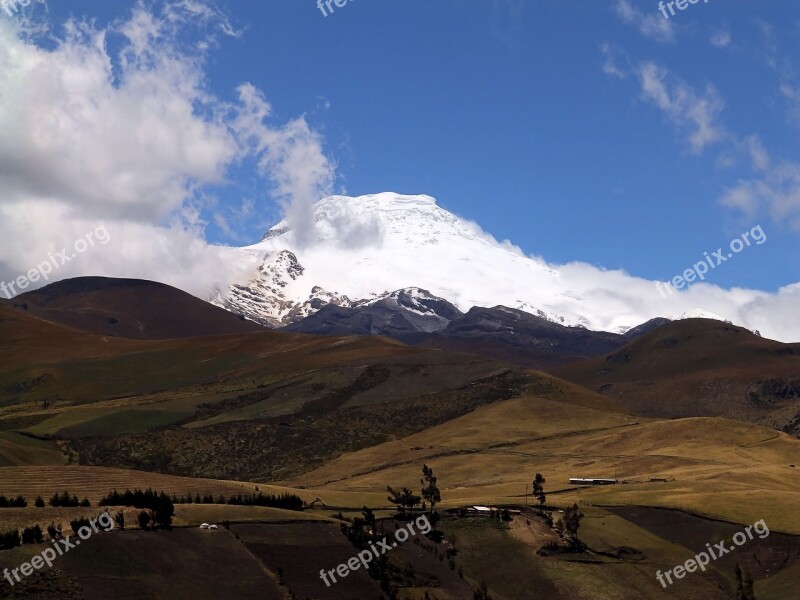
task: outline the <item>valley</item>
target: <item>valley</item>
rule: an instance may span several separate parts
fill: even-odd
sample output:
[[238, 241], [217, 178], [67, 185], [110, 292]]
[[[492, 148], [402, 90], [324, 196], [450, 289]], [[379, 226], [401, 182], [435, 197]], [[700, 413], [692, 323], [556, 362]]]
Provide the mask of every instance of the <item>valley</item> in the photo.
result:
[[[259, 588], [259, 597], [338, 598], [386, 593], [398, 598], [468, 598], [485, 582], [493, 599], [529, 598], [529, 589], [547, 590], [552, 598], [727, 597], [735, 590], [734, 566], [741, 564], [754, 579], [757, 598], [781, 598], [800, 565], [800, 523], [795, 508], [800, 500], [800, 439], [769, 424], [792, 409], [793, 397], [757, 381], [790, 376], [797, 358], [792, 346], [769, 341], [725, 323], [700, 319], [650, 324], [612, 345], [609, 355], [576, 359], [549, 374], [486, 355], [448, 351], [372, 335], [323, 336], [265, 330], [197, 336], [190, 317], [181, 336], [161, 337], [164, 304], [113, 303], [114, 294], [133, 300], [129, 287], [95, 281], [90, 295], [79, 284], [61, 289], [50, 304], [0, 303], [2, 401], [0, 405], [0, 493], [27, 498], [28, 507], [0, 509], [0, 530], [90, 517], [102, 509], [95, 505], [111, 490], [151, 488], [177, 499], [171, 531], [144, 531], [135, 526], [139, 508], [121, 508], [127, 528], [101, 535], [65, 558], [59, 566], [12, 590], [48, 589], [68, 597], [131, 596], [169, 588], [168, 578], [230, 569], [212, 558], [221, 551], [242, 567], [240, 598]], [[389, 532], [403, 521], [385, 489], [418, 489], [423, 464], [434, 467], [442, 499], [437, 505], [440, 538], [404, 543], [372, 577], [363, 571], [327, 588], [314, 573], [343, 562], [358, 551], [342, 534], [368, 506]], [[655, 577], [737, 527], [762, 519], [770, 526], [770, 538], [755, 539], [734, 558], [712, 565], [706, 573], [664, 590]], [[708, 376], [731, 380], [726, 369], [736, 369], [738, 380], [777, 393], [781, 401], [755, 402], [752, 396], [710, 410], [690, 396], [708, 388]], [[296, 494], [306, 506], [302, 511], [228, 504], [227, 498], [257, 494]], [[136, 339], [119, 335], [88, 315], [98, 293], [119, 323], [140, 321]], [[548, 523], [574, 504], [582, 514], [577, 546]], [[35, 507], [32, 500], [66, 490], [87, 498], [89, 507]], [[192, 564], [146, 578], [159, 556], [182, 556]], [[519, 512], [509, 518], [464, 516], [465, 506], [501, 507]], [[0, 551], [0, 567], [12, 566], [36, 546]], [[611, 477], [620, 483], [607, 486], [569, 485], [570, 478]], [[546, 500], [540, 509], [531, 485], [536, 473], [544, 474]], [[195, 319], [207, 328], [232, 323], [224, 312]], [[530, 324], [557, 336], [573, 334], [533, 319]], [[190, 593], [211, 598], [224, 577], [214, 577], [215, 584]], [[88, 318], [61, 318], [62, 303]], [[687, 401], [676, 403], [672, 385], [680, 381]], [[208, 522], [226, 525], [210, 533], [197, 528]], [[203, 307], [183, 306], [182, 315], [202, 314]], [[659, 513], [685, 525], [663, 527]], [[153, 285], [140, 293], [175, 294]]]

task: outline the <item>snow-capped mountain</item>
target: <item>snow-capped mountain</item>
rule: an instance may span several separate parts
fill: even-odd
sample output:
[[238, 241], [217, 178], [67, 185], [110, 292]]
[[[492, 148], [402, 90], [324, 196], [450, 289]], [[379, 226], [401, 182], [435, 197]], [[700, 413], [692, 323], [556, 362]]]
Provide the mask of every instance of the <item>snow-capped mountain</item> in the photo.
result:
[[380, 300], [399, 290], [424, 287], [433, 296], [446, 299], [463, 311], [475, 306], [508, 305], [564, 324], [589, 326], [590, 322], [575, 311], [565, 309], [576, 300], [551, 291], [557, 288], [558, 273], [540, 260], [529, 258], [509, 243], [499, 243], [473, 223], [459, 218], [438, 206], [433, 198], [426, 196], [407, 196], [386, 193], [356, 198], [336, 196], [323, 199], [315, 206], [312, 243], [301, 244], [286, 219], [272, 227], [259, 244], [241, 249], [252, 260], [260, 260], [255, 275], [248, 281], [233, 285], [227, 297], [220, 304], [253, 320], [273, 326], [286, 325], [312, 314], [328, 303], [347, 307], [364, 300]]
[[296, 256], [287, 249], [276, 252], [266, 252], [263, 263], [258, 267], [258, 275], [244, 285], [233, 284], [227, 299], [217, 303], [254, 321], [270, 327], [280, 327], [312, 315], [327, 304], [349, 307], [354, 303], [346, 296], [328, 292], [318, 286], [313, 286], [305, 297], [299, 298], [294, 295], [298, 286], [294, 285], [297, 280], [304, 276], [305, 268], [299, 264]]
[[[564, 325], [621, 333], [653, 317], [678, 315], [690, 308], [678, 304], [684, 296], [662, 300], [651, 281], [634, 278], [621, 271], [604, 271], [584, 262], [553, 267], [540, 258], [526, 255], [509, 241], [498, 242], [476, 224], [460, 218], [437, 205], [433, 197], [384, 193], [359, 197], [331, 196], [313, 206], [313, 222], [295, 224], [285, 219], [270, 229], [258, 244], [237, 250], [236, 262], [249, 264], [250, 277], [235, 284], [215, 302], [252, 320], [275, 327], [289, 325], [316, 313], [324, 306], [354, 307], [403, 296], [406, 312], [415, 293], [420, 303], [443, 299], [464, 313], [473, 307], [507, 306]], [[448, 316], [436, 315], [431, 322], [445, 328]], [[652, 303], [642, 307], [642, 298], [652, 298]], [[619, 289], [608, 290], [617, 280]], [[430, 312], [432, 308], [423, 306], [421, 312]], [[600, 237], [614, 232], [599, 232]]]

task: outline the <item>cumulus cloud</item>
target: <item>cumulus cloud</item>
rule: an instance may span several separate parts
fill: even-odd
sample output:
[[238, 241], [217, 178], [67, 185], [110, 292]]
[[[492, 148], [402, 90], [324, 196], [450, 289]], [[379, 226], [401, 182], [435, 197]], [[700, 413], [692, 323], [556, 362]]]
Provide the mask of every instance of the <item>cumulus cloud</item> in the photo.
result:
[[322, 154], [322, 140], [302, 117], [268, 126], [269, 106], [262, 93], [249, 84], [241, 85], [237, 103], [226, 102], [209, 92], [205, 71], [206, 56], [226, 37], [242, 35], [210, 2], [182, 0], [165, 4], [159, 13], [138, 3], [127, 16], [103, 28], [90, 21], [71, 18], [54, 34], [45, 25], [0, 18], [0, 231], [0, 277], [10, 279], [29, 270], [51, 251], [69, 245], [102, 222], [108, 226], [113, 242], [63, 266], [58, 278], [86, 274], [143, 277], [176, 285], [204, 297], [211, 285], [226, 287], [238, 269], [221, 258], [226, 252], [205, 242], [204, 229], [210, 219], [224, 230], [255, 211], [251, 200], [243, 200], [240, 207], [222, 212], [208, 191], [211, 186], [225, 186], [230, 168], [255, 157], [266, 187], [273, 190], [293, 222], [304, 223], [310, 198], [327, 190], [334, 178], [334, 165]]

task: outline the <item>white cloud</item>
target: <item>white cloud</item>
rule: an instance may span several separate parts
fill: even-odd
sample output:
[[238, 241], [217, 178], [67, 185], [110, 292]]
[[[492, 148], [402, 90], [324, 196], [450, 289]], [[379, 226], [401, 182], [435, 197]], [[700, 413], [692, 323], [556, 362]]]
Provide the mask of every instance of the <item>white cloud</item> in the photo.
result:
[[238, 90], [242, 107], [233, 124], [233, 128], [247, 143], [250, 151], [258, 157], [260, 171], [275, 183], [275, 192], [283, 204], [287, 220], [295, 231], [299, 241], [307, 243], [313, 236], [314, 226], [313, 207], [315, 202], [331, 193], [335, 178], [335, 164], [324, 154], [321, 136], [310, 128], [304, 118], [298, 118], [281, 127], [272, 127], [267, 122], [273, 110], [262, 94], [250, 84], [243, 84]]
[[783, 81], [780, 85], [779, 89], [781, 94], [786, 102], [789, 120], [795, 124], [800, 124], [800, 86], [795, 85], [787, 81]]
[[713, 33], [709, 41], [711, 45], [717, 48], [726, 48], [731, 44], [732, 38], [730, 31], [726, 28], [723, 28]]
[[800, 341], [800, 323], [797, 319], [797, 307], [800, 303], [800, 283], [784, 287], [774, 294], [741, 288], [725, 289], [709, 283], [696, 283], [684, 291], [661, 295], [652, 281], [632, 276], [622, 271], [606, 271], [584, 263], [571, 263], [563, 266], [552, 265], [560, 272], [561, 285], [577, 295], [592, 312], [586, 315], [605, 330], [609, 331], [632, 326], [658, 316], [676, 318], [699, 307], [706, 311], [717, 314], [741, 326], [758, 330], [766, 337], [787, 342]]
[[656, 105], [681, 131], [687, 132], [689, 147], [693, 153], [700, 153], [709, 145], [722, 140], [726, 133], [717, 121], [723, 107], [723, 102], [713, 86], [709, 84], [701, 94], [684, 82], [678, 81], [671, 84], [667, 82], [668, 70], [649, 61], [640, 65], [638, 72], [643, 98]]
[[618, 61], [621, 58], [627, 60], [627, 57], [618, 49], [604, 42], [600, 47], [604, 60], [602, 67], [603, 72], [607, 75], [620, 79], [624, 79], [627, 74], [623, 67], [620, 67]]
[[634, 7], [630, 0], [616, 0], [614, 8], [618, 16], [627, 24], [636, 27], [640, 34], [648, 38], [658, 42], [665, 43], [674, 41], [674, 27], [671, 21], [663, 17], [659, 12], [645, 13]]
[[742, 138], [728, 132], [718, 120], [724, 104], [714, 87], [708, 84], [702, 94], [681, 80], [670, 80], [668, 70], [649, 61], [639, 65], [638, 72], [643, 97], [659, 108], [678, 129], [685, 134], [692, 153], [700, 153], [710, 145], [720, 142], [725, 144], [715, 163], [718, 168], [727, 169], [736, 166], [743, 157], [754, 175], [750, 177], [742, 177], [734, 184], [725, 187], [718, 200], [723, 207], [740, 213], [750, 221], [764, 211], [776, 222], [787, 223], [792, 228], [800, 230], [800, 163], [789, 161], [777, 162], [772, 159], [758, 136], [752, 135]]
[[46, 29], [0, 18], [0, 226], [0, 278], [9, 279], [27, 271], [55, 248], [67, 246], [102, 221], [111, 233], [113, 242], [64, 266], [58, 277], [94, 274], [148, 278], [173, 284], [205, 297], [209, 281], [225, 286], [237, 269], [219, 258], [226, 251], [207, 245], [203, 233], [209, 219], [223, 230], [255, 211], [251, 200], [237, 208], [214, 209], [216, 202], [208, 193], [209, 186], [225, 185], [229, 169], [253, 157], [261, 162], [264, 185], [273, 187], [290, 217], [301, 221], [308, 196], [327, 189], [334, 177], [334, 166], [321, 154], [322, 141], [302, 117], [270, 126], [254, 120], [253, 111], [268, 105], [262, 94], [250, 85], [240, 87], [240, 103], [232, 104], [214, 96], [207, 87], [204, 59], [222, 37], [241, 35], [212, 4], [196, 0], [168, 3], [159, 14], [138, 3], [128, 16], [104, 29], [75, 18], [64, 23], [62, 35], [36, 36]]
[[773, 220], [786, 224], [800, 232], [800, 163], [786, 162], [764, 168], [764, 172], [760, 177], [740, 180], [736, 184], [725, 189], [720, 198], [720, 203], [727, 208], [736, 210], [752, 220], [762, 209], [767, 211]]

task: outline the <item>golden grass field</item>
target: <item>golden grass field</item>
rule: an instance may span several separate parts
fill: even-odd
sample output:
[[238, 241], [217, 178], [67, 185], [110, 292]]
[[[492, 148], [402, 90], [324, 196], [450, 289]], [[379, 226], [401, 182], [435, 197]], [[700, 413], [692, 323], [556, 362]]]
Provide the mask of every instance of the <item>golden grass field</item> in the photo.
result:
[[[204, 548], [214, 540], [187, 529], [203, 522], [231, 521], [245, 528], [265, 523], [299, 546], [317, 542], [296, 538], [301, 531], [330, 528], [339, 553], [351, 552], [333, 517], [340, 509], [351, 518], [365, 505], [388, 516], [387, 485], [419, 491], [422, 464], [435, 468], [444, 509], [473, 504], [524, 505], [535, 473], [544, 474], [548, 505], [562, 508], [577, 502], [585, 514], [580, 536], [592, 547], [586, 554], [540, 557], [542, 522], [529, 513], [511, 525], [450, 517], [443, 528], [461, 539], [463, 564], [470, 586], [486, 577], [497, 600], [532, 599], [555, 589], [568, 598], [723, 598], [731, 588], [732, 565], [718, 570], [719, 581], [693, 577], [674, 592], [662, 592], [654, 578], [654, 570], [678, 564], [693, 554], [695, 543], [654, 534], [647, 522], [624, 519], [614, 507], [658, 507], [676, 509], [684, 527], [730, 527], [694, 515], [745, 525], [764, 519], [772, 531], [800, 535], [800, 440], [768, 427], [716, 417], [666, 418], [631, 416], [619, 401], [538, 372], [518, 369], [476, 357], [415, 348], [379, 338], [320, 338], [271, 332], [165, 341], [121, 340], [83, 333], [0, 308], [0, 325], [13, 332], [0, 343], [4, 358], [0, 386], [8, 393], [0, 408], [0, 494], [27, 497], [27, 509], [0, 509], [0, 530], [98, 514], [97, 501], [112, 489], [150, 488], [179, 496], [292, 492], [316, 506], [303, 512], [257, 507], [181, 503], [175, 507], [177, 532], [132, 532], [108, 537], [109, 548], [133, 538], [168, 555], [187, 551], [169, 543], [169, 534]], [[774, 573], [759, 572], [758, 600], [783, 600], [795, 592], [800, 561]], [[184, 474], [200, 464], [197, 474], [256, 479], [280, 472], [283, 481], [240, 481], [172, 475], [118, 468], [78, 466], [78, 451], [83, 461], [169, 469]], [[34, 499], [66, 490], [93, 503], [91, 508], [34, 508]], [[587, 488], [568, 485], [569, 477], [619, 478], [620, 485]], [[260, 465], [286, 459], [278, 471], [234, 470], [248, 459]], [[273, 558], [285, 549], [265, 538], [252, 550]], [[175, 461], [146, 463], [139, 460], [161, 452]], [[404, 591], [403, 600], [422, 600], [420, 586]], [[103, 575], [112, 579], [125, 569], [121, 561]], [[301, 419], [287, 418], [307, 405], [316, 407]], [[138, 509], [124, 509], [127, 523], [133, 526]], [[87, 439], [105, 451], [87, 455]], [[633, 548], [631, 556], [616, 556], [620, 548]], [[93, 562], [81, 567], [91, 580]], [[130, 461], [117, 463], [126, 451]]]
[[[564, 505], [581, 500], [594, 504], [636, 504], [674, 508], [742, 523], [765, 519], [776, 530], [800, 534], [800, 467], [800, 444], [797, 439], [764, 427], [716, 418], [695, 418], [664, 421], [642, 419], [528, 396], [486, 406], [452, 421], [411, 436], [339, 457], [301, 479], [320, 493], [331, 491], [373, 493], [388, 485], [417, 488], [423, 462], [435, 467], [445, 507], [474, 503], [524, 503], [525, 487], [539, 471], [547, 478], [548, 502]], [[604, 487], [580, 488], [568, 484], [569, 477], [616, 477], [630, 483]], [[649, 483], [650, 478], [675, 478], [667, 483]], [[291, 486], [300, 485], [300, 477], [283, 483]]]
[[[0, 493], [25, 495], [29, 501], [64, 489], [95, 502], [112, 488], [148, 487], [176, 494], [245, 494], [257, 487], [266, 493], [294, 492], [309, 503], [319, 497], [327, 504], [302, 513], [268, 508], [219, 505], [177, 505], [175, 526], [195, 526], [203, 522], [273, 523], [287, 526], [304, 521], [329, 521], [339, 507], [387, 507], [386, 484], [418, 489], [421, 465], [427, 461], [438, 475], [445, 508], [475, 503], [524, 505], [525, 486], [538, 470], [547, 477], [548, 504], [563, 506], [578, 501], [585, 516], [580, 535], [595, 551], [608, 552], [629, 545], [646, 556], [646, 560], [624, 560], [592, 556], [591, 560], [535, 557], [536, 540], [527, 535], [520, 519], [510, 532], [483, 528], [462, 530], [465, 524], [454, 523], [464, 553], [460, 563], [468, 574], [487, 579], [498, 600], [533, 598], [514, 586], [525, 585], [542, 590], [551, 585], [575, 598], [597, 599], [682, 597], [725, 598], [708, 578], [689, 578], [671, 595], [661, 590], [654, 578], [655, 569], [681, 563], [697, 549], [667, 541], [600, 506], [639, 505], [674, 508], [747, 525], [763, 518], [774, 532], [800, 533], [800, 518], [795, 511], [800, 499], [800, 473], [789, 465], [800, 462], [800, 441], [767, 428], [716, 418], [665, 420], [635, 418], [584, 395], [572, 398], [569, 386], [548, 398], [526, 396], [483, 406], [465, 415], [419, 433], [356, 452], [347, 453], [304, 476], [273, 484], [190, 478], [121, 469], [67, 465], [0, 467]], [[67, 522], [75, 515], [97, 514], [98, 507], [75, 509], [0, 509], [2, 526], [21, 526], [32, 523]], [[773, 577], [757, 581], [758, 600], [783, 600], [794, 588], [799, 567], [793, 564]], [[576, 488], [567, 484], [568, 477], [611, 477], [615, 475], [629, 483], [606, 487]], [[134, 523], [137, 509], [124, 509], [128, 524]], [[667, 483], [649, 483], [652, 478], [675, 478]], [[489, 558], [498, 562], [495, 568], [484, 570]], [[10, 439], [24, 446], [28, 440]], [[411, 591], [402, 598], [416, 598]], [[38, 450], [52, 452], [46, 445]]]

